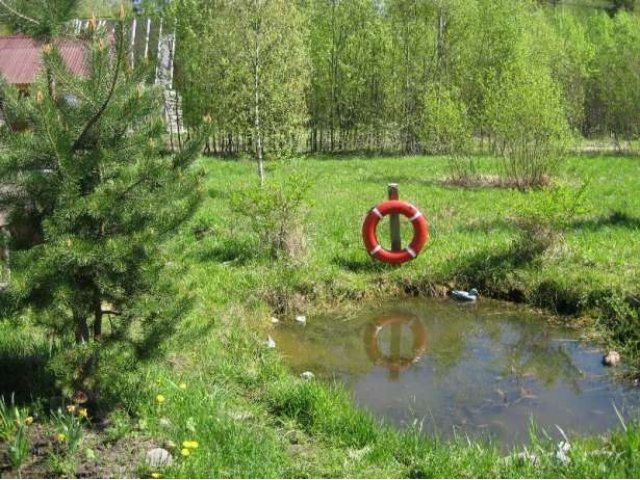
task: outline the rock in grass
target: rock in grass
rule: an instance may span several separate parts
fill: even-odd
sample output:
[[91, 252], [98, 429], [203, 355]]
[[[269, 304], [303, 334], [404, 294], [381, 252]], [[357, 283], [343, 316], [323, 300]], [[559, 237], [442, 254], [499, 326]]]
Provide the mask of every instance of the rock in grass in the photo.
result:
[[310, 380], [314, 378], [315, 378], [315, 376], [312, 372], [308, 371], [306, 371], [302, 373], [301, 372], [300, 376], [302, 379], [306, 380]]
[[271, 323], [273, 324], [277, 324], [279, 323], [279, 319], [275, 317], [271, 317]]
[[621, 357], [619, 353], [613, 350], [612, 350], [608, 352], [608, 354], [604, 356], [602, 361], [603, 365], [611, 367], [615, 367], [616, 366], [620, 363], [621, 359]]
[[562, 441], [558, 444], [555, 455], [557, 460], [563, 464], [567, 464], [571, 462], [568, 454], [572, 446], [566, 441]]
[[170, 466], [173, 462], [173, 458], [171, 454], [166, 450], [162, 448], [154, 448], [146, 453], [145, 461], [150, 468], [161, 468]]
[[267, 339], [265, 342], [265, 346], [268, 348], [274, 348], [276, 347], [276, 343], [272, 337], [270, 336], [269, 335]]
[[304, 315], [297, 315], [295, 318], [296, 322], [300, 324], [306, 324], [306, 316]]

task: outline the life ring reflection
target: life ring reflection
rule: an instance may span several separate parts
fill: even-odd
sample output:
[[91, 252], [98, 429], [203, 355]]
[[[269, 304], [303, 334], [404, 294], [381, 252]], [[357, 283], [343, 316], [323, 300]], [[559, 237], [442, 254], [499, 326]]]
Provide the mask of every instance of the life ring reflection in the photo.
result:
[[[375, 365], [379, 365], [389, 370], [392, 379], [397, 379], [401, 373], [419, 361], [427, 346], [427, 331], [421, 321], [415, 315], [399, 314], [392, 314], [383, 317], [374, 323], [367, 326], [364, 336], [365, 348], [368, 356]], [[403, 325], [410, 328], [412, 339], [412, 347], [409, 355], [402, 355], [401, 350]], [[385, 327], [390, 327], [390, 354], [386, 355], [381, 352], [379, 341], [380, 334]]]

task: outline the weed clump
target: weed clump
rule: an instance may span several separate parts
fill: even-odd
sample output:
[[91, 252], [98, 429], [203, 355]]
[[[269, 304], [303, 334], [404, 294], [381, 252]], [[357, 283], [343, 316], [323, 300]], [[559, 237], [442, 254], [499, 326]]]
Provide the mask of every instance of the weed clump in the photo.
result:
[[311, 185], [310, 179], [306, 175], [295, 172], [280, 179], [269, 178], [264, 184], [256, 184], [246, 185], [231, 194], [231, 206], [233, 210], [249, 222], [251, 231], [258, 236], [258, 249], [264, 254], [273, 259], [283, 259], [302, 258], [306, 252], [307, 245], [305, 233], [305, 223], [307, 202], [306, 195]]

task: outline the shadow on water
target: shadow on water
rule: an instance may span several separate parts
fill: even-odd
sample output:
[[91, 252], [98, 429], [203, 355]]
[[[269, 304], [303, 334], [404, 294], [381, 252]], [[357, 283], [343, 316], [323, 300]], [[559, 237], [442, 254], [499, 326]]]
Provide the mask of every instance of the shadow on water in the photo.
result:
[[555, 424], [572, 434], [599, 433], [618, 426], [618, 419], [612, 407], [612, 401], [627, 414], [635, 412], [640, 404], [640, 394], [630, 386], [617, 382], [601, 364], [602, 353], [579, 339], [575, 331], [551, 323], [541, 316], [513, 306], [485, 300], [471, 305], [458, 304], [452, 300], [415, 299], [366, 311], [354, 316], [309, 317], [306, 325], [280, 325], [273, 334], [287, 361], [295, 371], [311, 371], [325, 378], [336, 378], [352, 391], [355, 402], [385, 420], [401, 428], [423, 421], [425, 432], [436, 433], [449, 438], [456, 432], [474, 437], [498, 439], [505, 447], [528, 442], [531, 418], [547, 432], [555, 433]]

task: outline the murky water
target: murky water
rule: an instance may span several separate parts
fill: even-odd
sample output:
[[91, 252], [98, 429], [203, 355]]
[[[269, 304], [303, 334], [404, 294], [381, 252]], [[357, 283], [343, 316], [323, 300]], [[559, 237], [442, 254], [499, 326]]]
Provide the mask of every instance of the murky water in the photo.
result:
[[489, 437], [507, 446], [528, 442], [531, 419], [553, 438], [559, 438], [558, 425], [569, 435], [603, 432], [621, 425], [613, 405], [627, 418], [636, 417], [640, 406], [640, 389], [615, 380], [611, 371], [601, 365], [602, 351], [579, 340], [579, 332], [551, 324], [546, 318], [507, 304], [483, 300], [474, 305], [463, 305], [450, 300], [412, 300], [344, 316], [309, 316], [306, 326], [283, 321], [273, 332], [278, 348], [296, 372], [311, 371], [320, 377], [340, 379], [352, 392], [356, 403], [401, 428], [420, 421], [425, 432], [436, 432], [446, 438], [459, 433], [473, 438]]

